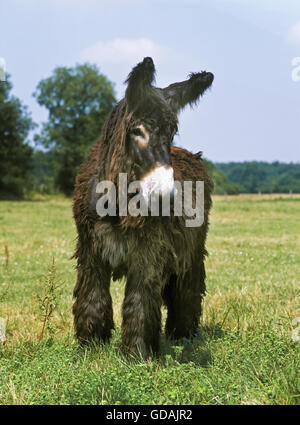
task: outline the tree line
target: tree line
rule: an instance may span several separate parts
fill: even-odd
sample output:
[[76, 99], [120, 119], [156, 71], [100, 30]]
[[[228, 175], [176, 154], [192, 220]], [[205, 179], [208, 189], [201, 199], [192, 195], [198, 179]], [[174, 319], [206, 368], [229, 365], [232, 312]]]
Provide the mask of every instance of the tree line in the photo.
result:
[[[30, 191], [47, 193], [62, 192], [67, 195], [72, 195], [76, 174], [90, 148], [99, 137], [103, 123], [116, 102], [114, 85], [95, 65], [84, 64], [73, 67], [56, 67], [51, 76], [40, 81], [33, 95], [38, 103], [48, 110], [48, 120], [39, 127], [33, 121], [27, 107], [16, 97], [12, 95], [12, 85], [10, 76], [6, 76], [8, 81], [0, 83], [0, 199], [21, 198]], [[289, 192], [300, 193], [300, 164], [275, 162], [271, 163], [254, 161], [250, 162], [213, 163], [205, 159], [206, 164], [215, 184], [215, 194], [258, 193], [282, 193]], [[34, 132], [33, 141], [29, 142], [29, 136]]]
[[232, 193], [300, 193], [300, 163], [282, 163], [275, 161], [271, 163], [260, 161], [251, 161], [247, 162], [240, 162], [218, 163], [215, 164], [216, 172], [223, 173], [230, 185], [230, 186], [227, 190], [220, 185], [219, 190], [222, 188], [221, 192]]

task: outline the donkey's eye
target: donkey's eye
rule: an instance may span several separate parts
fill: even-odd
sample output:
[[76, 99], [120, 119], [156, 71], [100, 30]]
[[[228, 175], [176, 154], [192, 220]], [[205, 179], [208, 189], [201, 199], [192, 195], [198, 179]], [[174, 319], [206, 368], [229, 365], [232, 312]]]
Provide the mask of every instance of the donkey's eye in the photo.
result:
[[140, 125], [131, 130], [131, 135], [135, 143], [136, 142], [140, 148], [145, 147], [147, 146], [149, 142], [150, 136], [148, 132], [143, 125]]
[[131, 134], [135, 136], [139, 136], [144, 137], [144, 133], [142, 131], [139, 127], [135, 128], [131, 131]]

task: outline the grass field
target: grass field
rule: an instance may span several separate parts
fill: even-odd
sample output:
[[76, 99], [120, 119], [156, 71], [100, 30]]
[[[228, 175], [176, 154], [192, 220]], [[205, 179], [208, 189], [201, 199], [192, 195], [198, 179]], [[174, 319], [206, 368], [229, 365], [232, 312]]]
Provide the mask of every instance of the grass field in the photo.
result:
[[[161, 337], [162, 353], [159, 358], [146, 361], [126, 361], [119, 351], [122, 297], [124, 286], [122, 282], [113, 284], [112, 291], [116, 327], [111, 344], [84, 349], [79, 349], [73, 335], [71, 308], [72, 304], [72, 291], [75, 281], [74, 261], [70, 259], [75, 245], [75, 227], [72, 219], [71, 200], [60, 197], [20, 202], [0, 202], [0, 316], [6, 320], [6, 343], [0, 343], [0, 404], [299, 404], [299, 343], [291, 335], [298, 336], [294, 318], [299, 317], [300, 249], [300, 197], [261, 197], [255, 196], [215, 197], [207, 246], [210, 254], [206, 262], [208, 291], [204, 305], [204, 313], [197, 337], [192, 341], [170, 342]], [[47, 306], [47, 297], [56, 307], [48, 321], [44, 322]], [[51, 267], [54, 256], [56, 276]]]

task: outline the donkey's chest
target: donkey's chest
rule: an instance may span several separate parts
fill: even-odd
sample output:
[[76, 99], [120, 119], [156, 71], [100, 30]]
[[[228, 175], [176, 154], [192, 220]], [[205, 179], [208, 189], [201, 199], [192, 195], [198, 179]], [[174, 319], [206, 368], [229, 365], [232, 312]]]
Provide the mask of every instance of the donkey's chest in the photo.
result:
[[101, 256], [103, 261], [109, 264], [113, 270], [125, 265], [128, 261], [129, 256], [132, 249], [131, 244], [128, 238], [120, 232], [116, 231], [113, 228], [104, 230], [99, 227], [96, 231], [96, 244], [98, 252]]
[[160, 268], [170, 268], [174, 270], [181, 264], [187, 264], [187, 260], [186, 256], [189, 250], [184, 249], [184, 239], [181, 235], [177, 241], [164, 226], [160, 225], [154, 226], [151, 230], [141, 229], [131, 229], [123, 231], [118, 228], [105, 223], [99, 223], [95, 225], [94, 234], [94, 245], [98, 255], [101, 255], [103, 261], [109, 264], [112, 270], [121, 269], [129, 269], [132, 264], [151, 264]]

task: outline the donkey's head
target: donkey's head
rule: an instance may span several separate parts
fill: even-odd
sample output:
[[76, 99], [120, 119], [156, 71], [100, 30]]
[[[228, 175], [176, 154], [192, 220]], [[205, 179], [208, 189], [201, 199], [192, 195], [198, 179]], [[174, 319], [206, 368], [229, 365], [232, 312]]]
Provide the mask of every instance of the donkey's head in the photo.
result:
[[[154, 63], [150, 57], [146, 57], [143, 61], [134, 67], [126, 80], [127, 86], [125, 98], [116, 105], [105, 125], [103, 131], [103, 144], [101, 148], [103, 163], [101, 169], [105, 170], [105, 178], [116, 183], [120, 173], [127, 173], [130, 181], [140, 181], [142, 194], [148, 204], [148, 202], [152, 193], [171, 196], [174, 192], [174, 178], [171, 160], [171, 147], [174, 136], [177, 131], [177, 113], [188, 104], [194, 104], [212, 83], [214, 78], [213, 73], [205, 72], [191, 74], [188, 80], [172, 84], [164, 89], [153, 86], [155, 71]], [[102, 155], [105, 150], [108, 155]]]
[[125, 100], [127, 107], [127, 113], [126, 150], [133, 164], [135, 177], [140, 180], [144, 197], [148, 199], [152, 192], [159, 192], [163, 195], [167, 193], [173, 194], [174, 188], [174, 179], [171, 161], [171, 146], [177, 130], [177, 113], [188, 104], [194, 104], [211, 85], [214, 78], [213, 74], [208, 72], [194, 73], [190, 75], [188, 80], [172, 84], [163, 89], [152, 86], [155, 74], [155, 69], [153, 61], [150, 57], [146, 57], [143, 61], [134, 67], [126, 81], [128, 85], [125, 96]]

